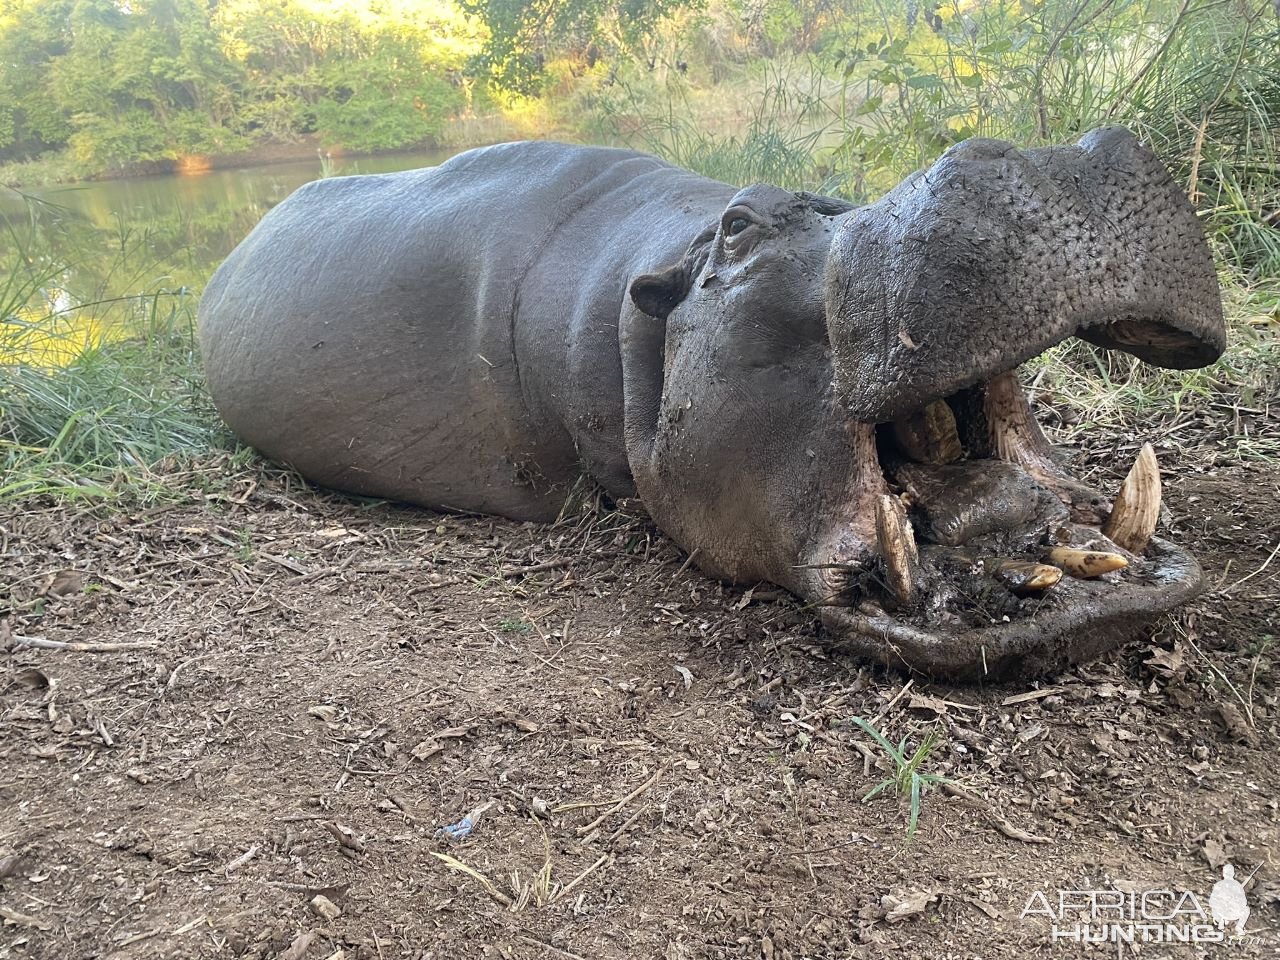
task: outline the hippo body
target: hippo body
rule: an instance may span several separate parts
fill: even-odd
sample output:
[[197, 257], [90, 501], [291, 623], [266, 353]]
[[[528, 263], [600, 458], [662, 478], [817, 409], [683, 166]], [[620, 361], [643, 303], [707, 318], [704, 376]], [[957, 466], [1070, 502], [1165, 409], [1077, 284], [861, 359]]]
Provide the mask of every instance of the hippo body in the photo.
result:
[[1015, 377], [1018, 364], [1074, 334], [1170, 367], [1206, 363], [1222, 351], [1224, 335], [1214, 268], [1194, 213], [1164, 169], [1126, 130], [1089, 133], [1077, 146], [1020, 152], [997, 141], [969, 140], [868, 208], [761, 184], [738, 190], [633, 151], [529, 141], [468, 151], [433, 169], [313, 181], [270, 212], [215, 273], [200, 304], [200, 340], [214, 402], [240, 438], [323, 486], [445, 509], [540, 521], [554, 519], [583, 475], [617, 498], [639, 495], [653, 520], [709, 574], [735, 582], [773, 581], [815, 605], [836, 644], [885, 663], [956, 677], [1038, 672], [1093, 655], [1198, 590], [1202, 574], [1186, 552], [1152, 535], [1159, 509], [1159, 469], [1147, 449], [1114, 501], [1070, 478], [1037, 426]]
[[340, 177], [310, 182], [273, 210], [218, 270], [201, 300], [201, 337], [211, 385], [226, 422], [260, 451], [327, 487], [439, 508], [543, 521], [555, 519], [573, 482], [585, 472], [615, 498], [635, 495], [623, 441], [623, 389], [618, 337], [620, 315], [637, 310], [625, 296], [631, 278], [676, 261], [707, 220], [715, 220], [735, 190], [632, 151], [532, 142], [500, 145], [460, 154], [440, 167], [385, 175]]

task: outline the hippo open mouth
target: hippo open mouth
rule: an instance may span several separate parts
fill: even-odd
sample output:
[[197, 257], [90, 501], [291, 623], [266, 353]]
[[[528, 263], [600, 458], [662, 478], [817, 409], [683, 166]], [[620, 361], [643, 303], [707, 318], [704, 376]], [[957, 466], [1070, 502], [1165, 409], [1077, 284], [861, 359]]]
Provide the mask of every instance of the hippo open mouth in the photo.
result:
[[822, 615], [833, 632], [855, 647], [864, 636], [884, 655], [887, 643], [905, 665], [968, 676], [1045, 670], [1091, 656], [1113, 644], [1117, 633], [1195, 596], [1203, 584], [1200, 567], [1186, 551], [1154, 535], [1161, 508], [1160, 472], [1153, 448], [1146, 443], [1113, 498], [1076, 480], [1062, 465], [1038, 426], [1013, 370], [938, 400], [902, 419], [875, 425], [859, 423], [850, 428], [855, 458], [859, 459], [867, 521], [836, 544], [820, 576], [829, 591]]
[[[1225, 339], [1216, 273], [1194, 211], [1159, 160], [1125, 130], [1095, 130], [1074, 146], [1018, 151], [997, 141], [969, 140], [877, 202], [845, 217], [833, 240], [826, 278], [826, 307], [837, 393], [848, 415], [856, 488], [845, 493], [858, 506], [843, 510], [808, 557], [824, 574], [802, 593], [829, 590], [823, 615], [833, 633], [865, 654], [934, 673], [974, 676], [1043, 672], [1097, 655], [1131, 629], [1197, 594], [1203, 581], [1199, 566], [1186, 551], [1154, 536], [1161, 505], [1159, 468], [1151, 445], [1144, 445], [1121, 488], [1112, 495], [1088, 487], [1067, 473], [1039, 428], [1017, 379], [1020, 364], [1073, 336], [1171, 368], [1203, 365], [1221, 354]], [[868, 281], [872, 263], [890, 265]]]

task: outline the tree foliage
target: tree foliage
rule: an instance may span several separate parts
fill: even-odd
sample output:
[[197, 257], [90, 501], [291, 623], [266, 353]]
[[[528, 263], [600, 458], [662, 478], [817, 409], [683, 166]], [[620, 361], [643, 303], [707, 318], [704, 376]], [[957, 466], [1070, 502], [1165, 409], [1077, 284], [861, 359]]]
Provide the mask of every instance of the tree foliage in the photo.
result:
[[310, 134], [326, 145], [361, 150], [385, 149], [431, 141], [450, 117], [467, 108], [469, 91], [461, 68], [480, 45], [477, 30], [448, 0], [423, 3], [389, 0], [376, 6], [343, 0], [0, 0], [0, 163], [63, 148], [88, 172], [193, 155], [227, 155], [263, 141], [286, 141]]
[[472, 69], [484, 73], [503, 89], [526, 94], [538, 91], [547, 61], [552, 54], [571, 51], [590, 68], [603, 56], [628, 56], [653, 63], [652, 45], [661, 27], [682, 12], [701, 9], [705, 0], [459, 0], [460, 8], [484, 22], [489, 34], [480, 52], [471, 60]]

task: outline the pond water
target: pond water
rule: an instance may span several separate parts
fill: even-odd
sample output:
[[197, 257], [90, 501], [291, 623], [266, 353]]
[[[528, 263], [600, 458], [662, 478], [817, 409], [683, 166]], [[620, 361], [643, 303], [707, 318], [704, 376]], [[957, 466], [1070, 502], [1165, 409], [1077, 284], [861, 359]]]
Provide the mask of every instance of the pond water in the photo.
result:
[[[322, 176], [379, 173], [437, 165], [457, 150], [404, 153], [363, 158], [288, 162], [186, 175], [149, 176], [15, 191], [0, 187], [0, 268], [9, 278], [0, 277], [0, 354], [39, 353], [33, 344], [51, 339], [71, 341], [56, 351], [60, 359], [79, 345], [117, 334], [141, 318], [155, 315], [156, 304], [181, 301], [187, 313], [213, 270], [268, 210], [301, 185]], [[33, 324], [40, 330], [25, 336], [20, 332]]]

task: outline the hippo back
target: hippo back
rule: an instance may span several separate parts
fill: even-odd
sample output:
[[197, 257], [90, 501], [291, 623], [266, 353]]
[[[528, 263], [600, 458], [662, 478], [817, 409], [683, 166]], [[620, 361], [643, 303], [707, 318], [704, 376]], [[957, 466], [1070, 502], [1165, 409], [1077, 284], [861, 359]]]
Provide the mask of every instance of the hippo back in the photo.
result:
[[[435, 168], [383, 175], [331, 178], [308, 183], [271, 211], [215, 272], [200, 304], [200, 338], [210, 389], [222, 417], [243, 440], [323, 486], [428, 505], [530, 518], [555, 516], [573, 479], [581, 472], [580, 447], [599, 447], [603, 471], [624, 486], [628, 476], [620, 438], [621, 400], [615, 330], [628, 276], [660, 262], [688, 242], [685, 211], [668, 224], [643, 209], [656, 203], [669, 212], [660, 183], [689, 183], [718, 197], [726, 189], [637, 152], [528, 141], [468, 151]], [[627, 218], [645, 219], [649, 231], [623, 248], [603, 241]], [[567, 395], [564, 388], [570, 362], [589, 371], [588, 397]], [[574, 424], [589, 409], [599, 437], [576, 438]]]

